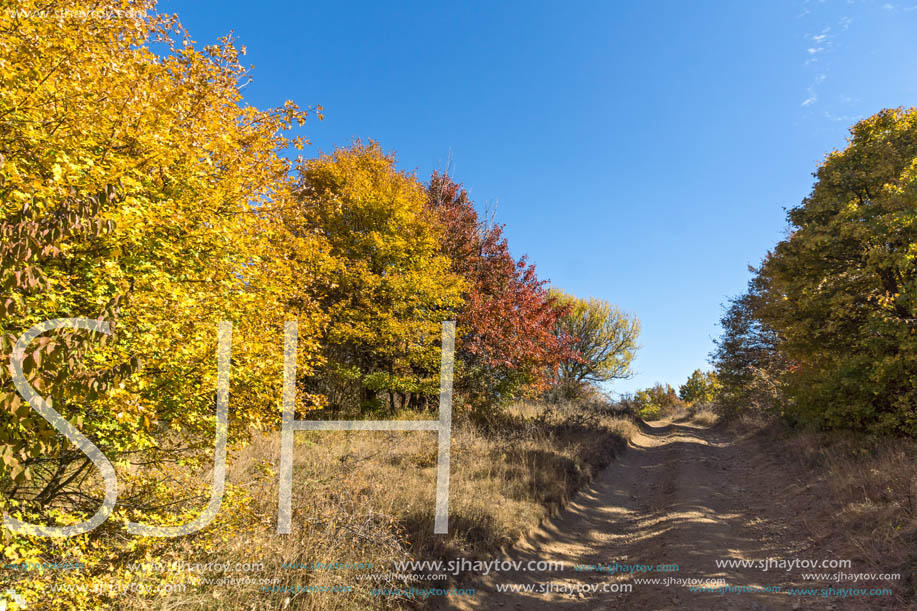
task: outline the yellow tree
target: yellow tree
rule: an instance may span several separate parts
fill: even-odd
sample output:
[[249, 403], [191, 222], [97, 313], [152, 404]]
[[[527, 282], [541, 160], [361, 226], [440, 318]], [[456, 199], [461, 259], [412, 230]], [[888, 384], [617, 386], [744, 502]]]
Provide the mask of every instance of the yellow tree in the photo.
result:
[[331, 319], [324, 340], [327, 362], [321, 375], [310, 379], [314, 390], [328, 394], [334, 408], [372, 403], [380, 392], [387, 394], [390, 408], [395, 409], [397, 396], [401, 406], [421, 404], [438, 389], [438, 349], [440, 322], [452, 317], [464, 286], [461, 277], [450, 271], [450, 259], [440, 254], [441, 229], [425, 213], [426, 191], [413, 175], [396, 170], [394, 156], [385, 154], [377, 143], [354, 145], [303, 163], [300, 168], [299, 205], [287, 220], [294, 233], [319, 231], [328, 242], [331, 256], [339, 265], [326, 279], [316, 295]]
[[638, 348], [637, 342], [640, 331], [640, 323], [636, 316], [627, 314], [607, 301], [595, 298], [584, 299], [565, 293], [559, 289], [551, 289], [551, 295], [559, 306], [565, 309], [565, 313], [558, 322], [556, 332], [567, 339], [574, 354], [560, 364], [557, 382], [560, 392], [568, 396], [576, 396], [587, 384], [598, 384], [618, 379], [628, 379], [632, 374], [631, 365]]
[[96, 504], [94, 488], [86, 484], [78, 497], [61, 494], [94, 473], [88, 461], [20, 399], [11, 383], [8, 366], [13, 343], [27, 328], [49, 319], [83, 317], [112, 322], [111, 338], [80, 331], [51, 333], [33, 342], [24, 361], [27, 380], [113, 460], [143, 452], [147, 462], [167, 457], [184, 461], [213, 455], [216, 327], [218, 320], [234, 321], [231, 434], [235, 437], [277, 413], [276, 388], [280, 378], [283, 319], [296, 315], [301, 333], [299, 363], [306, 371], [317, 356], [316, 340], [325, 319], [308, 299], [290, 313], [287, 292], [296, 288], [301, 295], [325, 257], [314, 234], [290, 235], [278, 217], [291, 195], [290, 163], [280, 154], [291, 143], [284, 131], [307, 116], [292, 103], [266, 111], [244, 105], [238, 85], [247, 75], [239, 60], [244, 51], [227, 38], [217, 45], [197, 50], [175, 19], [157, 14], [153, 2], [100, 0], [87, 17], [79, 0], [25, 1], [0, 12], [0, 310], [0, 447], [2, 496], [32, 501], [44, 511], [56, 495], [67, 499], [74, 511]]

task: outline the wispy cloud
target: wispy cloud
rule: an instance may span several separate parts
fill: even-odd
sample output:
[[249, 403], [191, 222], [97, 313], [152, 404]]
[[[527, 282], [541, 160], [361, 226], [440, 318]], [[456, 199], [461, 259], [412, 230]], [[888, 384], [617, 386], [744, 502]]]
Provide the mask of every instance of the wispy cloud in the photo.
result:
[[823, 28], [818, 34], [810, 35], [806, 35], [811, 44], [807, 49], [808, 58], [804, 65], [810, 65], [818, 62], [817, 56], [827, 51], [831, 50], [833, 45], [831, 31], [831, 26]]
[[[839, 49], [841, 45], [840, 38], [852, 25], [853, 19], [848, 16], [842, 16], [834, 23], [825, 26], [823, 21], [821, 27], [813, 33], [806, 34], [805, 58], [803, 65], [813, 73], [811, 84], [805, 89], [805, 97], [801, 103], [801, 107], [811, 107], [820, 101], [819, 87], [828, 77], [826, 69], [831, 65], [828, 56]], [[824, 4], [824, 0], [805, 0], [805, 14], [819, 14], [819, 5]], [[854, 0], [848, 0], [848, 4], [852, 4]]]
[[908, 5], [906, 6], [893, 4], [887, 2], [881, 5], [881, 9], [886, 12], [909, 12], [917, 10], [917, 5]]
[[861, 117], [855, 115], [845, 114], [841, 115], [837, 115], [828, 111], [824, 111], [823, 116], [827, 119], [834, 122], [842, 122], [847, 124], [851, 124], [859, 121]]
[[802, 102], [801, 106], [806, 107], [810, 106], [818, 101], [818, 96], [817, 87], [828, 77], [824, 74], [817, 74], [813, 82], [806, 90], [807, 94], [807, 98]]

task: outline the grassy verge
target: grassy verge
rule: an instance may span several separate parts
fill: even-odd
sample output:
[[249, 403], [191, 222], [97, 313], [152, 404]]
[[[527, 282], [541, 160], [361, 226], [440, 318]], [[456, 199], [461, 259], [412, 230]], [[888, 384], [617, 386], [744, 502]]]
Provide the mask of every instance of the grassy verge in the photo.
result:
[[781, 456], [786, 463], [796, 468], [799, 476], [799, 494], [816, 495], [818, 501], [801, 505], [799, 518], [808, 528], [814, 545], [831, 551], [837, 558], [849, 558], [875, 573], [900, 574], [902, 579], [888, 582], [905, 604], [917, 604], [917, 441], [908, 438], [867, 436], [841, 431], [814, 433], [788, 431], [775, 423], [759, 419], [731, 423], [731, 427], [755, 438], [768, 453]]
[[790, 451], [812, 469], [817, 479], [812, 485], [822, 484], [830, 493], [827, 505], [833, 519], [816, 522], [813, 529], [820, 539], [839, 538], [855, 554], [878, 572], [900, 574], [911, 603], [917, 603], [917, 497], [917, 441], [911, 439], [866, 437], [837, 432], [828, 434], [797, 434], [786, 439]]
[[704, 426], [712, 426], [718, 423], [720, 419], [719, 415], [709, 406], [702, 406], [695, 409], [689, 410], [690, 420], [695, 423]]
[[[126, 602], [125, 608], [226, 609], [256, 608], [339, 609], [398, 608], [412, 603], [405, 597], [371, 595], [371, 588], [425, 585], [399, 580], [375, 582], [358, 579], [369, 573], [390, 573], [393, 562], [416, 559], [491, 558], [559, 509], [619, 453], [634, 430], [634, 423], [600, 406], [525, 404], [518, 404], [485, 424], [459, 420], [453, 428], [449, 535], [432, 534], [437, 449], [435, 432], [297, 432], [293, 492], [293, 532], [289, 535], [276, 535], [279, 434], [262, 437], [234, 458], [229, 480], [251, 491], [250, 511], [255, 524], [243, 535], [229, 538], [210, 550], [197, 549], [192, 537], [177, 540], [169, 556], [195, 562], [244, 563], [264, 565], [258, 572], [207, 574], [210, 579], [271, 579], [274, 588], [353, 588], [348, 593], [263, 592], [264, 584], [198, 585], [167, 597], [134, 597]], [[284, 564], [363, 564], [359, 569], [316, 570], [283, 568]], [[405, 419], [426, 418], [430, 415], [402, 414]]]

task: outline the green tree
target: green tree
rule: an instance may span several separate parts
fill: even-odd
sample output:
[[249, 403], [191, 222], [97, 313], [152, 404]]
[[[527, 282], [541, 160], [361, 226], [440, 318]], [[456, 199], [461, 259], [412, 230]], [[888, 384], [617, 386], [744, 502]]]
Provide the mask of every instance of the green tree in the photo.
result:
[[632, 374], [630, 367], [636, 353], [640, 324], [636, 316], [628, 315], [612, 304], [596, 298], [579, 298], [552, 288], [551, 293], [559, 307], [566, 308], [566, 314], [558, 320], [557, 333], [567, 339], [575, 355], [562, 361], [559, 368], [557, 386], [565, 396], [576, 396], [585, 385], [607, 382], [612, 380], [629, 378]]
[[[817, 180], [810, 195], [788, 213], [791, 233], [767, 255], [757, 273], [750, 313], [762, 330], [773, 330], [777, 349], [787, 366], [775, 381], [783, 398], [779, 409], [792, 422], [809, 427], [865, 429], [882, 432], [899, 431], [917, 435], [917, 109], [885, 110], [854, 125], [846, 149], [830, 153], [815, 173]], [[724, 363], [733, 359], [724, 353]]]
[[756, 277], [751, 280], [745, 293], [731, 300], [720, 321], [723, 332], [715, 342], [716, 347], [710, 356], [720, 387], [717, 398], [717, 410], [728, 416], [748, 411], [776, 411], [783, 405], [782, 380], [788, 370], [788, 365], [780, 349], [780, 338], [777, 332], [763, 321], [758, 313], [763, 299], [760, 279]]
[[690, 403], [709, 404], [714, 402], [721, 387], [715, 372], [704, 372], [697, 368], [684, 384], [679, 387], [678, 394], [683, 401]]

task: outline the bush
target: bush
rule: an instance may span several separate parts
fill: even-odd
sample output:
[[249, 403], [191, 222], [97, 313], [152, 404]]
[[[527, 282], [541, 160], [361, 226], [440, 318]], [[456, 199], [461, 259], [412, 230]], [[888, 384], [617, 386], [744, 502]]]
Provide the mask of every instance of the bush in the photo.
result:
[[670, 416], [680, 409], [684, 409], [684, 403], [677, 395], [673, 387], [667, 384], [663, 385], [658, 383], [653, 386], [639, 391], [635, 394], [633, 401], [636, 415], [645, 420], [654, 420]]

